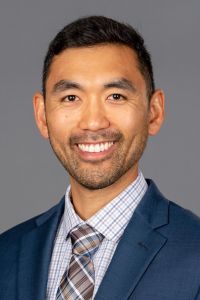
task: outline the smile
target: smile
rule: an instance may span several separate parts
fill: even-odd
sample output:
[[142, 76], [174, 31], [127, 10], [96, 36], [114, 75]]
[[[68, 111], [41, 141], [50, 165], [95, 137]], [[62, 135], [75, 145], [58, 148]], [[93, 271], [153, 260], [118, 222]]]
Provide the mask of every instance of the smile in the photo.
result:
[[84, 152], [97, 153], [105, 151], [109, 149], [114, 143], [115, 142], [105, 142], [105, 143], [89, 144], [78, 144], [78, 148]]

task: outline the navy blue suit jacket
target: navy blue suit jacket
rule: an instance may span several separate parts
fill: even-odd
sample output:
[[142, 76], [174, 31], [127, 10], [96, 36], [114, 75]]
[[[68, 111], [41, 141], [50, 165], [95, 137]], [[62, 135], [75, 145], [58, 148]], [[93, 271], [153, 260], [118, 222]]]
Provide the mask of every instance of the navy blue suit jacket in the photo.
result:
[[[149, 186], [145, 195], [133, 215], [121, 239], [111, 262], [96, 295], [94, 300], [187, 300], [200, 299], [200, 219], [188, 211], [165, 199], [152, 181], [148, 181]], [[0, 300], [45, 300], [49, 267], [55, 235], [64, 209], [64, 197], [60, 203], [47, 212], [21, 224], [0, 235]]]

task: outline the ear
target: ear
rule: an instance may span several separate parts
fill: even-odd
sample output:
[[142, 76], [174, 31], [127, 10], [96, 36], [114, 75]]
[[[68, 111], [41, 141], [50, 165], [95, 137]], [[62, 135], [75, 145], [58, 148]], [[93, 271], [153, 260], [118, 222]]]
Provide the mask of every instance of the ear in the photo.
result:
[[41, 134], [44, 138], [48, 138], [49, 137], [48, 132], [47, 124], [46, 119], [45, 104], [45, 100], [42, 94], [38, 92], [38, 93], [35, 94], [33, 98], [33, 104], [35, 120], [38, 128]]
[[149, 135], [156, 135], [159, 131], [164, 121], [164, 94], [162, 90], [156, 90], [152, 96], [150, 100], [149, 107]]

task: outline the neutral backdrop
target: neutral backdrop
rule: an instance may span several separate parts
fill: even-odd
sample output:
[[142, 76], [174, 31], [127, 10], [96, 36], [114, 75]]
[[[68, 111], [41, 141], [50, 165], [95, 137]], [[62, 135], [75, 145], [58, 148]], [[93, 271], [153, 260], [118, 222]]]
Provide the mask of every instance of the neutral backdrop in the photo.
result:
[[200, 85], [200, 0], [125, 0], [121, 1], [107, 0], [11, 0], [1, 0], [0, 5], [0, 170], [0, 232], [44, 211], [56, 204], [64, 193], [68, 182], [67, 174], [55, 158], [47, 141], [41, 138], [34, 123], [32, 107], [32, 94], [41, 88], [41, 74], [43, 61], [49, 42], [62, 27], [76, 18], [93, 14], [109, 16], [129, 23], [139, 30], [145, 39], [149, 50], [152, 54], [156, 82], [156, 86], [164, 89], [166, 96], [166, 121], [158, 136], [150, 139], [141, 166], [145, 176], [153, 178], [163, 193], [172, 200], [200, 215], [200, 198], [199, 194], [200, 178], [199, 174], [200, 166], [199, 154], [200, 150], [200, 101], [199, 97]]

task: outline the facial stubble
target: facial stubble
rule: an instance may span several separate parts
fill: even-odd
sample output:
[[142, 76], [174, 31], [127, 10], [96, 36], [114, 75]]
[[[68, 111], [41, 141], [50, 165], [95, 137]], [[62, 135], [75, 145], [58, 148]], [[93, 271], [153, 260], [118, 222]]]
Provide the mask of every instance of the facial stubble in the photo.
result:
[[[148, 138], [148, 127], [146, 122], [143, 127], [137, 135], [136, 134], [132, 141], [127, 142], [122, 133], [118, 131], [107, 135], [115, 137], [114, 140], [117, 140], [116, 148], [112, 155], [102, 160], [94, 162], [84, 162], [82, 161], [73, 147], [75, 147], [74, 143], [70, 142], [68, 144], [63, 142], [59, 148], [58, 144], [49, 131], [49, 138], [51, 146], [55, 154], [65, 169], [74, 180], [84, 187], [91, 190], [102, 189], [107, 187], [111, 185], [117, 181], [126, 173], [137, 164], [141, 157], [144, 151]], [[84, 140], [83, 135], [81, 138], [71, 137], [70, 140], [73, 141]], [[107, 162], [108, 166], [104, 166]], [[104, 139], [106, 134], [103, 134]]]

